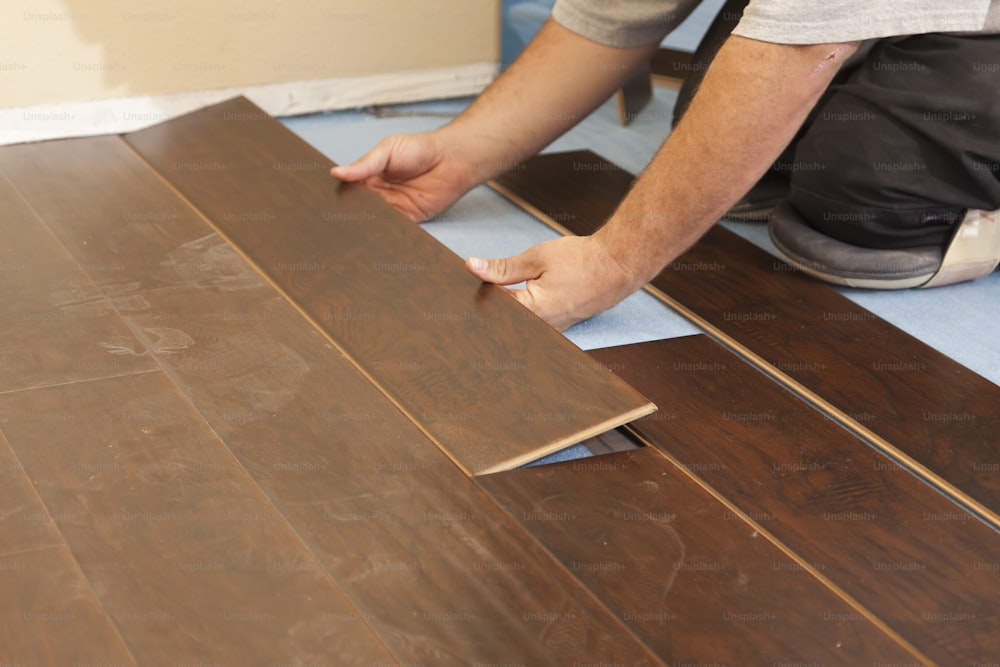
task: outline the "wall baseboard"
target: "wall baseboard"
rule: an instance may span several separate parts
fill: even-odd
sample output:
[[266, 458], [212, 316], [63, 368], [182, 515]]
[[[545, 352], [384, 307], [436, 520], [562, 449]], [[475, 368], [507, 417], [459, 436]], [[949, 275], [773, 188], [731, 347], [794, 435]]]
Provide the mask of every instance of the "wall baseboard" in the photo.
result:
[[130, 132], [238, 95], [244, 95], [273, 116], [295, 115], [378, 104], [388, 104], [473, 95], [478, 93], [495, 78], [499, 70], [497, 63], [480, 63], [455, 67], [347, 78], [336, 78], [134, 97], [0, 109], [0, 145], [82, 136]]

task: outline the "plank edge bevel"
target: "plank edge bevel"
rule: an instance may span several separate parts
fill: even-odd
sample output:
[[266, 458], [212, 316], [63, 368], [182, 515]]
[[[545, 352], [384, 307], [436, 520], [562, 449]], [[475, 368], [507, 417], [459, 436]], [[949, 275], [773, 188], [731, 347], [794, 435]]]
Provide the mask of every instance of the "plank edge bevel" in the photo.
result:
[[609, 419], [577, 434], [565, 437], [547, 446], [524, 455], [507, 460], [501, 463], [475, 472], [475, 476], [486, 475], [508, 471], [544, 457], [576, 444], [580, 443], [588, 439], [621, 427], [644, 416], [654, 413], [658, 408], [654, 403], [650, 402], [645, 405], [628, 412], [618, 417]]

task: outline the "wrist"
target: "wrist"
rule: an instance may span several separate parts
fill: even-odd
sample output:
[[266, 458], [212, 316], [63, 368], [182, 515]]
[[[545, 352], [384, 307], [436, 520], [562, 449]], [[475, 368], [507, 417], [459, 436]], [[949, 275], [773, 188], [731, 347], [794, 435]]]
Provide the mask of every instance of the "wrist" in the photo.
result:
[[501, 128], [484, 127], [474, 119], [461, 115], [450, 123], [436, 131], [442, 144], [457, 163], [461, 164], [470, 181], [470, 187], [480, 184], [506, 171], [514, 170], [529, 154], [518, 142], [506, 136]]
[[662, 266], [659, 262], [659, 254], [649, 247], [634, 230], [628, 230], [615, 215], [591, 237], [601, 249], [618, 267], [633, 291], [641, 288], [660, 272]]
[[639, 264], [641, 253], [631, 252], [627, 243], [622, 243], [613, 230], [607, 231], [607, 224], [590, 237], [600, 255], [605, 258], [606, 263], [616, 268], [625, 292], [630, 293], [642, 288], [653, 275], [647, 276]]

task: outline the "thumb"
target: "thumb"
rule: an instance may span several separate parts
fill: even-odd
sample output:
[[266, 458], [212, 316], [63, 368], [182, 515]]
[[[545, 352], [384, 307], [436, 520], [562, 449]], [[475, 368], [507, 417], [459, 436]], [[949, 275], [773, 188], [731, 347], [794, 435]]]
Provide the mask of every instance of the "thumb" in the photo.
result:
[[466, 262], [466, 269], [485, 282], [503, 285], [509, 285], [533, 279], [538, 277], [538, 272], [534, 257], [530, 250], [513, 257], [498, 259], [485, 259], [473, 257], [468, 258]]
[[348, 165], [339, 165], [331, 168], [330, 173], [334, 178], [350, 182], [364, 180], [374, 175], [382, 173], [387, 166], [390, 152], [383, 144], [379, 144], [372, 150], [354, 162]]

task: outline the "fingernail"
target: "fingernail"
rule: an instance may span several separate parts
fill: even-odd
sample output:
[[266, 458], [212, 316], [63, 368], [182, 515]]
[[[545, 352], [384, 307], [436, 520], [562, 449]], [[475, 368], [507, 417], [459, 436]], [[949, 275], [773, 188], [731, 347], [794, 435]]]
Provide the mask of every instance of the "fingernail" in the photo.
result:
[[480, 271], [485, 271], [488, 267], [488, 262], [483, 259], [473, 257], [469, 259], [470, 266], [473, 270]]

